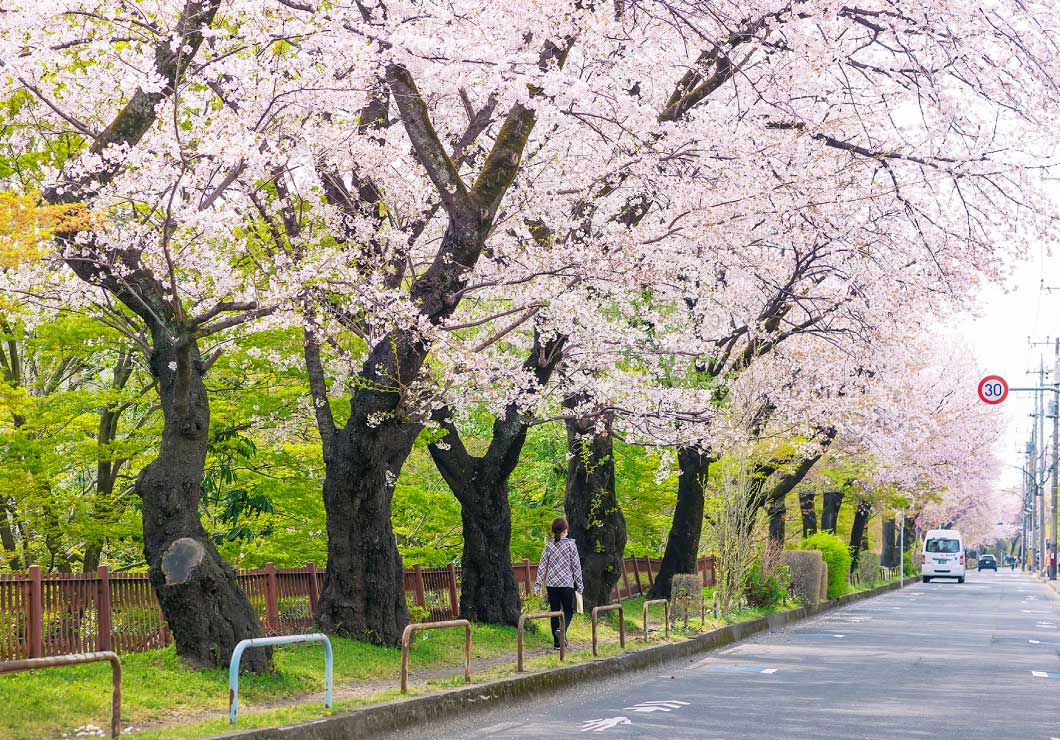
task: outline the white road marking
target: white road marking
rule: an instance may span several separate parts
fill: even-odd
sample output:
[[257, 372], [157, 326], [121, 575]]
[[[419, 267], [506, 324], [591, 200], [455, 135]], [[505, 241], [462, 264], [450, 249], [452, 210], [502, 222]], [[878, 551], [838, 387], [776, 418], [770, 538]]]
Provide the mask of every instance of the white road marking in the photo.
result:
[[624, 710], [642, 713], [650, 713], [658, 711], [669, 712], [688, 705], [688, 702], [673, 700], [660, 700], [658, 701], [650, 701], [642, 702], [631, 707], [623, 707]]
[[632, 724], [631, 720], [625, 716], [597, 719], [584, 722], [580, 731], [584, 732], [589, 731], [601, 732], [615, 727], [621, 725], [628, 725]]

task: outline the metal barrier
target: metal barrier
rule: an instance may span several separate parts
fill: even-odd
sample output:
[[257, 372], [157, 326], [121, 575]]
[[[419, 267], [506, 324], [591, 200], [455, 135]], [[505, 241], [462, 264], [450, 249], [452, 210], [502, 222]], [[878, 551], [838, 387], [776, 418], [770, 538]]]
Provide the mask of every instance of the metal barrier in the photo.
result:
[[650, 606], [662, 604], [664, 607], [664, 627], [665, 637], [669, 639], [669, 628], [670, 618], [669, 601], [666, 599], [656, 599], [654, 600], [646, 600], [643, 605], [644, 640], [647, 642], [649, 633], [648, 610]]
[[[683, 627], [687, 630], [689, 621], [689, 610], [688, 608], [689, 600], [695, 598], [692, 594], [676, 595], [675, 600], [679, 600], [683, 605]], [[700, 624], [701, 629], [705, 624], [705, 615], [706, 611], [705, 600], [701, 595], [699, 598], [701, 623]]]
[[529, 619], [559, 618], [560, 624], [560, 661], [565, 660], [566, 638], [566, 621], [563, 611], [551, 611], [545, 612], [525, 614], [519, 616], [517, 628], [517, 672], [524, 672], [523, 659], [524, 631], [525, 621]]
[[465, 683], [471, 683], [470, 667], [471, 663], [471, 635], [472, 631], [470, 622], [466, 618], [439, 622], [410, 624], [403, 631], [401, 647], [401, 672], [400, 683], [401, 693], [407, 693], [409, 647], [411, 635], [418, 631], [429, 630], [460, 626], [465, 627]]
[[330, 641], [326, 635], [318, 633], [311, 634], [244, 639], [236, 645], [231, 658], [229, 672], [230, 707], [229, 714], [230, 724], [235, 724], [237, 720], [238, 708], [238, 694], [239, 666], [243, 652], [249, 647], [259, 647], [302, 642], [322, 642], [324, 646], [325, 658], [325, 708], [332, 709], [333, 667], [333, 653]]
[[17, 672], [41, 668], [56, 667], [106, 661], [110, 662], [112, 671], [112, 693], [111, 738], [120, 738], [121, 691], [122, 673], [120, 661], [116, 653], [109, 651], [97, 652], [76, 654], [0, 662], [0, 674]]
[[592, 651], [595, 658], [598, 654], [598, 639], [597, 635], [598, 615], [603, 612], [607, 612], [617, 610], [619, 613], [619, 627], [620, 645], [623, 649], [625, 645], [624, 616], [624, 606], [620, 603], [594, 607], [591, 612], [592, 638]]

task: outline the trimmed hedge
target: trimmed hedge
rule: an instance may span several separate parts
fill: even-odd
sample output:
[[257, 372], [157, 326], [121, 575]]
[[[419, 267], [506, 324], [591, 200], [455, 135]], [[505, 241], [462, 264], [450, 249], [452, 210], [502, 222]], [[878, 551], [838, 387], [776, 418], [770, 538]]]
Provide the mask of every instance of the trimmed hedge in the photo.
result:
[[835, 535], [827, 533], [819, 532], [803, 540], [801, 544], [801, 549], [819, 551], [827, 567], [828, 575], [827, 598], [836, 598], [847, 592], [849, 588], [848, 579], [852, 561], [852, 557], [846, 544]]
[[819, 551], [807, 551], [785, 550], [781, 556], [781, 561], [788, 566], [790, 573], [792, 590], [796, 598], [808, 604], [815, 605], [825, 597], [820, 586], [822, 582], [827, 584], [827, 569]]

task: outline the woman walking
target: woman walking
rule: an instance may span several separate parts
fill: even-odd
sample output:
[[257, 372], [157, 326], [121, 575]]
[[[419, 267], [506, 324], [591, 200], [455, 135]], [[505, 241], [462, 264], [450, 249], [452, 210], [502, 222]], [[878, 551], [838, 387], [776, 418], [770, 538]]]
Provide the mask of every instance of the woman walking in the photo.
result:
[[[568, 629], [575, 610], [575, 592], [582, 593], [583, 589], [582, 574], [577, 546], [573, 539], [567, 539], [568, 523], [564, 518], [556, 518], [551, 525], [553, 539], [546, 543], [540, 559], [535, 589], [535, 593], [540, 593], [542, 581], [546, 587], [550, 611], [563, 611], [565, 623]], [[554, 642], [554, 649], [560, 649], [560, 627], [558, 618], [552, 617], [551, 626]]]

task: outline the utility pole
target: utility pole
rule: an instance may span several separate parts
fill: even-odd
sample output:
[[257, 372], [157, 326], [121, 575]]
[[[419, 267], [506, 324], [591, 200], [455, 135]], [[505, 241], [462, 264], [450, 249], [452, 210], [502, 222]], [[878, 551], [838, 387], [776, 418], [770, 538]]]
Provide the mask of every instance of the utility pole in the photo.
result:
[[1029, 542], [1028, 536], [1033, 536], [1033, 492], [1029, 473], [1031, 461], [1033, 457], [1032, 444], [1029, 440], [1024, 446], [1025, 459], [1023, 470], [1023, 494], [1021, 508], [1021, 539], [1020, 564], [1022, 572], [1028, 570]]
[[[1040, 558], [1038, 571], [1039, 575], [1045, 575], [1047, 571], [1046, 506], [1045, 487], [1047, 480], [1047, 449], [1045, 424], [1046, 412], [1046, 400], [1043, 394], [1039, 393], [1038, 398], [1039, 413], [1038, 418], [1038, 466], [1039, 524], [1039, 546]], [[1044, 358], [1040, 355], [1039, 387], [1043, 387], [1045, 374], [1044, 367]]]
[[[1050, 413], [1053, 422], [1051, 458], [1051, 468], [1049, 502], [1049, 519], [1050, 559], [1048, 570], [1048, 576], [1050, 580], [1057, 580], [1057, 515], [1058, 493], [1058, 456], [1060, 456], [1060, 428], [1058, 424], [1060, 420], [1060, 400], [1055, 393], [1051, 402]], [[1056, 338], [1054, 348], [1054, 367], [1052, 379], [1054, 383], [1060, 381], [1060, 338]]]

